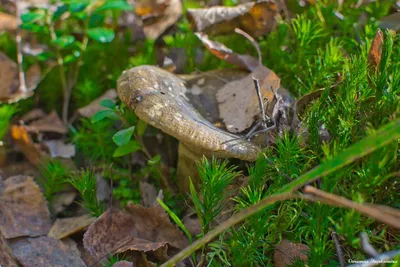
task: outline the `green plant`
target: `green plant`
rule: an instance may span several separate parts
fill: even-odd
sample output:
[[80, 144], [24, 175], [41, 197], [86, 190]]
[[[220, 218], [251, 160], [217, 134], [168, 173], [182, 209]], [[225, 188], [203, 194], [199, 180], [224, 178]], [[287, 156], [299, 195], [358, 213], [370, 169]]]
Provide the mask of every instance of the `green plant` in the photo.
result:
[[40, 175], [38, 179], [39, 183], [42, 187], [44, 191], [44, 195], [48, 202], [52, 201], [55, 194], [63, 190], [67, 181], [68, 176], [69, 172], [68, 168], [62, 164], [59, 160], [53, 159], [52, 160], [46, 161], [40, 165], [39, 169], [40, 171]]
[[[132, 10], [132, 6], [125, 1], [121, 0], [115, 1], [108, 0], [99, 5], [88, 0], [84, 1], [71, 0], [73, 1], [64, 1], [55, 9], [41, 8], [37, 8], [22, 15], [22, 23], [21, 28], [32, 32], [37, 36], [37, 38], [49, 46], [50, 50], [38, 55], [38, 59], [45, 60], [52, 58], [56, 60], [59, 73], [58, 79], [62, 90], [63, 99], [62, 112], [62, 118], [64, 123], [68, 122], [69, 107], [72, 90], [78, 82], [81, 67], [84, 63], [84, 57], [90, 47], [90, 39], [100, 43], [109, 43], [114, 39], [115, 35], [114, 31], [106, 26], [106, 18], [111, 11], [116, 12], [127, 10]], [[80, 32], [82, 36], [80, 38], [76, 38], [75, 32]]]
[[96, 193], [97, 184], [96, 182], [96, 178], [93, 172], [89, 170], [83, 170], [74, 174], [68, 181], [77, 189], [81, 196], [82, 200], [81, 204], [84, 208], [88, 210], [92, 216], [99, 217], [103, 213], [105, 208], [103, 204], [98, 201]]
[[16, 107], [13, 105], [9, 105], [5, 104], [0, 106], [0, 142], [4, 138], [8, 130], [11, 120], [12, 117], [17, 111]]

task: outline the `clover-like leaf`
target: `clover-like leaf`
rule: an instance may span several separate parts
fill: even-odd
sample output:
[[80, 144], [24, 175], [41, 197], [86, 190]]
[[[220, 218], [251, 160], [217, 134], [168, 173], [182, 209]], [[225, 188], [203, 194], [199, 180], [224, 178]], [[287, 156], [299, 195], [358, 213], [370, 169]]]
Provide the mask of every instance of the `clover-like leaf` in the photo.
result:
[[132, 136], [135, 129], [135, 126], [133, 126], [126, 129], [120, 131], [115, 134], [114, 135], [112, 139], [113, 139], [114, 143], [120, 146], [126, 145], [130, 140]]
[[115, 151], [113, 155], [113, 157], [119, 157], [132, 153], [139, 151], [141, 148], [140, 144], [135, 140], [130, 140], [128, 143], [122, 146], [119, 146]]
[[114, 31], [111, 29], [109, 29], [100, 27], [98, 28], [92, 28], [88, 30], [88, 34], [90, 38], [101, 43], [108, 43], [110, 42], [114, 39], [115, 35]]
[[114, 111], [110, 110], [101, 110], [93, 115], [92, 120], [91, 118], [92, 123], [95, 123], [104, 119], [105, 118], [115, 119], [119, 119], [119, 117]]

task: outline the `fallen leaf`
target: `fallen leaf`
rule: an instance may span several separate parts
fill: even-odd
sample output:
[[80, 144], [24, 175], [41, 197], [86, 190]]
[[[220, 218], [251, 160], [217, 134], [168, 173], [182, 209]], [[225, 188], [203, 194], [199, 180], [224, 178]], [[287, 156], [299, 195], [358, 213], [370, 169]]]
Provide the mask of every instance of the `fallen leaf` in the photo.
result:
[[17, 28], [17, 18], [14, 16], [6, 13], [0, 12], [0, 32], [3, 31], [15, 31]]
[[86, 118], [90, 118], [96, 113], [99, 111], [107, 109], [104, 107], [100, 106], [101, 101], [108, 99], [114, 101], [115, 101], [117, 97], [117, 93], [115, 89], [109, 89], [101, 96], [93, 101], [88, 105], [84, 107], [78, 109], [77, 112], [80, 115]]
[[[6, 238], [5, 238], [0, 229], [0, 266], [11, 267], [17, 267], [18, 265], [7, 242]], [[1, 182], [1, 178], [0, 180]]]
[[233, 33], [235, 28], [240, 28], [254, 37], [257, 37], [263, 35], [272, 31], [276, 24], [276, 20], [275, 17], [278, 13], [277, 5], [271, 1], [258, 1], [243, 4], [233, 7], [229, 7], [217, 6], [208, 8], [190, 9], [187, 10], [187, 16], [192, 27], [197, 32], [204, 32], [211, 35]]
[[383, 33], [379, 28], [373, 40], [369, 51], [368, 58], [368, 62], [371, 67], [376, 69], [377, 70], [379, 68], [381, 59], [383, 42], [384, 42], [384, 37]]
[[390, 29], [395, 31], [399, 31], [400, 29], [400, 12], [396, 12], [394, 13], [389, 15], [385, 17], [380, 19], [379, 23], [379, 27], [383, 29]]
[[108, 254], [122, 253], [128, 251], [153, 252], [161, 248], [165, 248], [169, 245], [175, 248], [182, 249], [187, 245], [187, 241], [183, 234], [170, 222], [169, 217], [162, 208], [158, 206], [149, 208], [145, 208], [138, 205], [131, 204], [126, 207], [126, 211], [122, 211], [114, 209], [110, 209], [101, 215], [88, 229], [84, 235], [83, 243], [85, 247], [95, 259], [99, 259]]
[[210, 71], [196, 74], [182, 75], [177, 76], [186, 81], [184, 82], [187, 89], [186, 95], [195, 109], [206, 119], [218, 127], [224, 129], [224, 125], [222, 125], [217, 103], [216, 95], [219, 89], [223, 87], [228, 82], [242, 78], [248, 75], [247, 71], [236, 69], [217, 69]]
[[11, 130], [11, 134], [13, 141], [17, 146], [23, 153], [26, 158], [31, 164], [36, 165], [37, 165], [44, 156], [46, 156], [45, 152], [40, 148], [40, 145], [34, 143], [30, 135], [27, 130], [26, 126], [22, 125], [12, 125]]
[[134, 1], [135, 5], [135, 11], [138, 15], [143, 17], [152, 16], [160, 16], [164, 13], [165, 13], [166, 8], [171, 4], [171, 0], [136, 0]]
[[4, 53], [0, 52], [0, 102], [13, 103], [25, 98], [32, 97], [33, 91], [41, 80], [41, 73], [39, 65], [35, 64], [36, 65], [31, 66], [25, 74], [25, 78], [27, 90], [26, 92], [19, 91], [19, 86], [20, 86], [17, 66], [15, 62], [9, 59]]
[[15, 239], [10, 244], [14, 255], [23, 266], [28, 267], [46, 267], [50, 266], [55, 267], [67, 266], [82, 267], [86, 266], [82, 259], [77, 255], [76, 251], [63, 243], [62, 241], [45, 236], [34, 238]]
[[[250, 127], [260, 115], [260, 111], [258, 103], [258, 99], [256, 90], [254, 86], [253, 77], [259, 79], [261, 94], [263, 101], [268, 100], [269, 103], [272, 103], [274, 99], [274, 92], [280, 87], [280, 79], [273, 71], [261, 65], [254, 70], [254, 71], [243, 78], [227, 83], [218, 91], [217, 96], [218, 106], [220, 115], [224, 122], [228, 131], [234, 133], [238, 133], [242, 132]], [[271, 110], [271, 105], [266, 108]], [[267, 111], [270, 115], [272, 112]]]
[[256, 159], [260, 151], [258, 147], [247, 141], [242, 139], [237, 139], [238, 136], [229, 133], [215, 127], [211, 122], [206, 120], [193, 106], [186, 94], [187, 90], [182, 80], [173, 74], [159, 68], [150, 66], [140, 66], [123, 72], [118, 81], [118, 93], [121, 100], [134, 110], [136, 114], [140, 119], [174, 137], [198, 153], [212, 154], [215, 156], [225, 158], [237, 158], [251, 161]]
[[[150, 23], [145, 20], [143, 22], [143, 30], [148, 39], [156, 39], [162, 34], [169, 28], [181, 17], [183, 10], [182, 4], [180, 0], [168, 0], [169, 4], [163, 11], [162, 15], [151, 18]], [[165, 0], [160, 2], [166, 2]], [[155, 1], [158, 2], [160, 1]], [[137, 8], [136, 11], [137, 13]]]
[[294, 263], [296, 259], [299, 259], [304, 262], [307, 262], [308, 256], [307, 258], [307, 253], [308, 253], [310, 249], [307, 245], [298, 243], [294, 243], [289, 241], [285, 239], [283, 239], [280, 244], [276, 246], [274, 254], [274, 261], [275, 267], [286, 267], [286, 266]]
[[75, 191], [70, 191], [72, 192], [62, 192], [55, 195], [51, 203], [51, 211], [56, 214], [60, 213], [66, 209], [74, 200], [76, 198], [77, 194]]
[[125, 261], [126, 260], [122, 261], [119, 261], [115, 263], [114, 263], [112, 267], [131, 267], [135, 266], [133, 264], [133, 262]]
[[65, 126], [59, 117], [57, 113], [53, 110], [50, 114], [37, 120], [30, 123], [27, 127], [28, 132], [37, 133], [49, 132], [62, 134], [66, 134], [68, 131], [67, 127]]
[[61, 140], [50, 140], [48, 141], [43, 141], [43, 142], [47, 147], [49, 151], [52, 158], [58, 158], [56, 157], [65, 158], [71, 158], [75, 156], [75, 145], [71, 144], [66, 144]]
[[139, 184], [140, 186], [141, 200], [141, 204], [145, 207], [147, 207], [156, 206], [154, 205], [158, 203], [156, 200], [158, 195], [156, 188], [152, 185], [146, 182], [141, 181]]
[[43, 196], [38, 185], [34, 182], [32, 177], [24, 176], [14, 176], [4, 181], [4, 183], [0, 185], [0, 229], [7, 239], [24, 236], [28, 236], [33, 237], [47, 234], [51, 227], [50, 214], [48, 210], [46, 201]]
[[93, 217], [88, 215], [84, 215], [82, 216], [74, 217], [57, 219], [50, 230], [48, 234], [48, 236], [56, 239], [62, 239], [71, 235], [75, 233], [79, 232], [83, 230], [91, 224], [96, 219]]
[[253, 57], [254, 56], [236, 54], [230, 49], [224, 45], [220, 43], [210, 40], [206, 34], [202, 33], [196, 33], [196, 35], [202, 42], [210, 52], [218, 58], [223, 60], [229, 63], [248, 70], [253, 72], [260, 64], [259, 60]]
[[22, 116], [20, 120], [21, 120], [25, 123], [27, 123], [31, 121], [36, 120], [38, 119], [46, 116], [46, 114], [43, 110], [39, 108], [35, 108]]

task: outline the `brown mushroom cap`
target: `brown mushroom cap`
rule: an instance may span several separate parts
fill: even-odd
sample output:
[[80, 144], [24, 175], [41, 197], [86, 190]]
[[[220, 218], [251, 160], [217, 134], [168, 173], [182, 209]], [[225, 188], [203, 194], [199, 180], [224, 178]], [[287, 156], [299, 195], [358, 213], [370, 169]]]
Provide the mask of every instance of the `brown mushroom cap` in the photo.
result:
[[246, 140], [240, 139], [237, 136], [217, 128], [203, 117], [193, 106], [185, 94], [187, 90], [185, 86], [184, 81], [173, 74], [154, 66], [139, 66], [123, 72], [119, 78], [117, 88], [120, 99], [127, 105], [134, 110], [137, 116], [144, 121], [149, 124], [176, 138], [188, 147], [199, 154], [214, 155], [221, 158], [236, 158], [249, 161], [255, 161], [260, 151], [259, 147]]

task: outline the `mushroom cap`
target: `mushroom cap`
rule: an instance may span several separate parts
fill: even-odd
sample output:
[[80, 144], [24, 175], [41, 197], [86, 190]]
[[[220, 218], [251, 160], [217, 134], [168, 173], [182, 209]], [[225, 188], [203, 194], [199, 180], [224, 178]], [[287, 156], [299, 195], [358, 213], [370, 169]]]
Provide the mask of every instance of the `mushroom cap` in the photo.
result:
[[125, 104], [134, 110], [136, 114], [140, 119], [153, 126], [174, 137], [198, 154], [214, 155], [221, 158], [236, 158], [248, 161], [255, 161], [260, 152], [260, 148], [254, 144], [244, 139], [237, 139], [238, 136], [222, 130], [216, 127], [202, 116], [193, 106], [185, 94], [187, 90], [183, 80], [172, 74], [157, 67], [144, 65], [124, 71], [118, 80], [117, 88], [119, 97]]

